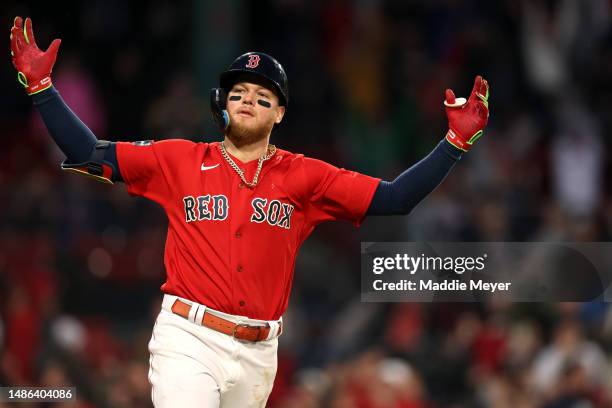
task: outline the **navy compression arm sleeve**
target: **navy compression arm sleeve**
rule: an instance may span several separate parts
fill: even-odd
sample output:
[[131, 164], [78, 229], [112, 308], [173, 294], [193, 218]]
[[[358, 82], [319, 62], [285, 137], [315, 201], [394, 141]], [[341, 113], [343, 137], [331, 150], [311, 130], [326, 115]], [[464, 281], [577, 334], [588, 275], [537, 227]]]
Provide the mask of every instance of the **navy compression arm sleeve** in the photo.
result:
[[393, 182], [381, 181], [370, 204], [367, 215], [406, 215], [424, 198], [440, 184], [454, 165], [461, 157], [461, 152], [449, 143], [444, 138], [429, 155], [397, 177]]
[[[66, 156], [69, 163], [81, 163], [89, 160], [97, 140], [96, 136], [93, 133], [72, 111], [63, 100], [55, 88], [53, 87], [32, 96], [33, 102], [41, 116], [52, 138]], [[116, 156], [116, 147], [113, 142], [105, 153], [104, 160], [111, 163], [117, 171], [113, 173], [113, 180], [118, 181], [121, 179]]]

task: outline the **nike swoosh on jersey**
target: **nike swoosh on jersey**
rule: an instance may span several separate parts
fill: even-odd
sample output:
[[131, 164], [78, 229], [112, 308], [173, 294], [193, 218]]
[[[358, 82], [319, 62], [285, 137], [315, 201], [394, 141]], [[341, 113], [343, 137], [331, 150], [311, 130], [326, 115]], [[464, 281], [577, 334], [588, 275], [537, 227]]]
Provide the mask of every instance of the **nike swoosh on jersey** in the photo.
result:
[[204, 171], [216, 168], [216, 167], [220, 165], [218, 163], [212, 166], [206, 166], [202, 163], [201, 167], [201, 171]]

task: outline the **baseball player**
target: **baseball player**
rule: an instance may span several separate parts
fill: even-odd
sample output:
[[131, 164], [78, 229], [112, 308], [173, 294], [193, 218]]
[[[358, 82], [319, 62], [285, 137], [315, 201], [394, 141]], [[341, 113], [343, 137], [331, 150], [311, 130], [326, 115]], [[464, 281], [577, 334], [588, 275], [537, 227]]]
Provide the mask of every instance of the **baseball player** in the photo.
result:
[[142, 196], [161, 204], [169, 220], [164, 259], [167, 278], [161, 289], [164, 294], [162, 309], [157, 318], [150, 343], [150, 379], [153, 404], [159, 408], [264, 407], [275, 378], [277, 359], [277, 339], [283, 330], [282, 316], [287, 307], [297, 252], [304, 241], [318, 224], [325, 221], [348, 220], [358, 227], [367, 215], [406, 214], [438, 185], [461, 156], [482, 134], [488, 119], [488, 83], [478, 75], [469, 99], [456, 98], [451, 90], [446, 90], [445, 104], [450, 128], [446, 136], [428, 156], [390, 182], [336, 167], [330, 164], [281, 149], [270, 143], [271, 132], [283, 119], [289, 103], [288, 83], [284, 68], [270, 55], [252, 51], [238, 57], [220, 77], [220, 86], [211, 90], [211, 106], [214, 119], [225, 136], [221, 142], [200, 143], [184, 140], [113, 142], [98, 140], [67, 106], [52, 85], [51, 73], [61, 41], [56, 38], [44, 53], [36, 45], [31, 20], [17, 17], [11, 30], [11, 55], [19, 79], [45, 122], [51, 136], [66, 156], [62, 168], [92, 177], [106, 183], [124, 182], [131, 195]]

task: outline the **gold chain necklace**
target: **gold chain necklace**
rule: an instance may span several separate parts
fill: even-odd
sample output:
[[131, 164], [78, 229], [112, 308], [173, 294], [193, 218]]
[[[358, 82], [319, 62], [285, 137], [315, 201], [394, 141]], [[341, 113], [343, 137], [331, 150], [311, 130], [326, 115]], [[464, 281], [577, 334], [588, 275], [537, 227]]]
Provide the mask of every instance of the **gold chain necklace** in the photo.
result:
[[223, 157], [236, 172], [240, 177], [243, 183], [250, 188], [254, 188], [257, 184], [259, 175], [263, 166], [263, 162], [271, 158], [275, 154], [276, 150], [276, 146], [271, 144], [267, 145], [267, 150], [265, 155], [260, 157], [258, 161], [258, 165], [252, 182], [247, 182], [243, 172], [237, 164], [232, 159], [227, 152], [223, 140], [220, 144], [220, 149]]

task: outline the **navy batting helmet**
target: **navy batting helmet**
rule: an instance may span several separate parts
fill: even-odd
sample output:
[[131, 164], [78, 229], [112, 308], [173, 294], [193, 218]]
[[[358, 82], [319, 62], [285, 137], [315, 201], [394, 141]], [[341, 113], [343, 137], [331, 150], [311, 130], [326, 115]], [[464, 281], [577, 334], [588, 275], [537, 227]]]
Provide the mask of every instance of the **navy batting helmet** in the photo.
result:
[[269, 82], [279, 99], [280, 106], [287, 106], [288, 102], [288, 82], [286, 74], [281, 64], [275, 59], [267, 54], [259, 52], [248, 52], [235, 59], [228, 69], [220, 75], [220, 88], [213, 88], [211, 91], [211, 108], [214, 120], [222, 130], [226, 129], [229, 123], [229, 119], [226, 109], [226, 95], [234, 84], [240, 75], [247, 74], [255, 75]]

